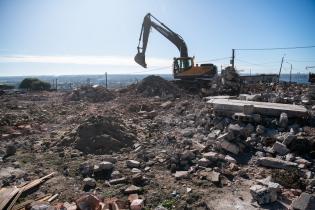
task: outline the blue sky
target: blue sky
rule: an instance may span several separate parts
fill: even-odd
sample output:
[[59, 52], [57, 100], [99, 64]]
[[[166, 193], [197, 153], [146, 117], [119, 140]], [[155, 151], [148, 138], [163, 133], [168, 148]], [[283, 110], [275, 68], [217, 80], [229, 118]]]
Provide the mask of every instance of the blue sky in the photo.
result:
[[[232, 48], [252, 48], [283, 47], [315, 45], [315, 0], [162, 0], [26, 0], [0, 0], [0, 76], [17, 75], [51, 75], [74, 74], [102, 74], [107, 71], [109, 73], [153, 73], [171, 73], [172, 58], [180, 55], [176, 47], [153, 29], [150, 37], [147, 52], [148, 69], [144, 69], [136, 64], [133, 60], [138, 42], [139, 34], [143, 18], [146, 13], [150, 12], [173, 30], [181, 35], [187, 43], [190, 55], [196, 57], [196, 61], [211, 61], [219, 67], [228, 65]], [[284, 73], [289, 71], [289, 63], [293, 64], [293, 72], [305, 72], [305, 65], [315, 65], [315, 48], [309, 49], [268, 51], [236, 51], [236, 67], [246, 73], [251, 69], [252, 73], [278, 73], [281, 57], [285, 55]], [[226, 58], [219, 60], [213, 60], [218, 58]]]

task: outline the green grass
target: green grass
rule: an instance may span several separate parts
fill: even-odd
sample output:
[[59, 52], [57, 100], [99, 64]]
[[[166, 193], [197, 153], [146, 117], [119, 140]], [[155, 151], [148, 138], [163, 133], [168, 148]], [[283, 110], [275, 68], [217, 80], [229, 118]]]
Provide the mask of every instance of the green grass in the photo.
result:
[[168, 200], [164, 200], [162, 203], [162, 206], [168, 209], [173, 209], [173, 206], [175, 206], [176, 200], [172, 199], [166, 199]]

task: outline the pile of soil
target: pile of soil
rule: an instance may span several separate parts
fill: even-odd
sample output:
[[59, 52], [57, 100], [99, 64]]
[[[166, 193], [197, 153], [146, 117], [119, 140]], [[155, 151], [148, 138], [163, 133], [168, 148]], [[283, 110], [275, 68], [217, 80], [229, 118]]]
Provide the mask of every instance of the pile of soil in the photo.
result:
[[145, 97], [151, 97], [158, 96], [164, 98], [169, 98], [176, 97], [180, 96], [180, 90], [175, 85], [159, 76], [150, 75], [142, 80], [136, 87], [136, 92], [139, 93]]
[[73, 131], [69, 134], [68, 138], [63, 138], [63, 144], [67, 143], [67, 142], [74, 146], [77, 149], [87, 154], [110, 154], [113, 152], [119, 151], [122, 148], [127, 147], [131, 147], [136, 138], [130, 131], [130, 130], [126, 128], [124, 124], [114, 117], [110, 116], [92, 116], [86, 120], [81, 124]]
[[115, 95], [110, 91], [104, 87], [100, 86], [82, 86], [79, 88], [74, 90], [71, 94], [66, 97], [66, 99], [73, 101], [77, 101], [82, 100], [91, 102], [95, 103], [98, 102], [102, 102], [109, 101], [115, 98]]

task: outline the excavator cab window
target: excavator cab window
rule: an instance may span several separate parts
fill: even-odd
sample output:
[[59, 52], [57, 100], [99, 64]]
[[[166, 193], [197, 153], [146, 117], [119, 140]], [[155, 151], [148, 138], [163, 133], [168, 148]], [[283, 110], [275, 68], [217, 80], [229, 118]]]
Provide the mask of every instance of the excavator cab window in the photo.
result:
[[174, 61], [174, 68], [175, 72], [179, 73], [191, 68], [193, 64], [192, 63], [192, 59], [190, 58], [176, 58]]

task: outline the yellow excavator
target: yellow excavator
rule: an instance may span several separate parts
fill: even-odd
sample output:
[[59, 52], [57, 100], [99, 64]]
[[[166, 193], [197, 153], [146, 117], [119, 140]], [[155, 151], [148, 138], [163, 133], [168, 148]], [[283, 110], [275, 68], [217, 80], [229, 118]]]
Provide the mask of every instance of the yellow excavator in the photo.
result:
[[155, 29], [159, 32], [166, 38], [174, 44], [178, 49], [180, 53], [180, 57], [175, 57], [173, 63], [173, 75], [175, 79], [194, 81], [196, 80], [201, 81], [205, 81], [210, 80], [217, 75], [217, 67], [212, 64], [201, 64], [199, 65], [194, 63], [194, 57], [189, 57], [187, 46], [185, 42], [181, 36], [173, 31], [160, 21], [152, 15], [149, 12], [144, 18], [140, 34], [139, 43], [137, 48], [138, 52], [134, 59], [138, 64], [145, 68], [147, 67], [145, 59], [145, 54], [147, 47], [148, 40], [151, 27]]

